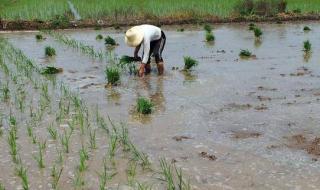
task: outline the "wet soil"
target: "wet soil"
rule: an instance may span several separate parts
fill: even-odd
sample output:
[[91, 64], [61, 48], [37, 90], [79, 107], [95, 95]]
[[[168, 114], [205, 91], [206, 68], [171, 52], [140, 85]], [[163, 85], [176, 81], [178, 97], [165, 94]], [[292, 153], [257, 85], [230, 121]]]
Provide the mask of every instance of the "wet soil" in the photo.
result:
[[[319, 55], [314, 52], [308, 60], [304, 60], [303, 41], [309, 39], [313, 47], [313, 52], [320, 51], [319, 33], [320, 25], [316, 22], [300, 22], [288, 24], [259, 24], [264, 33], [260, 45], [256, 46], [253, 34], [248, 29], [246, 24], [220, 24], [215, 26], [214, 33], [217, 39], [213, 45], [204, 42], [204, 31], [196, 26], [183, 26], [186, 32], [175, 32], [180, 26], [162, 27], [167, 35], [167, 44], [163, 53], [166, 70], [164, 76], [158, 76], [154, 64], [152, 73], [141, 79], [123, 72], [120, 86], [104, 89], [105, 81], [104, 70], [107, 62], [92, 59], [59, 43], [50, 37], [42, 42], [37, 42], [34, 36], [36, 32], [17, 32], [1, 34], [41, 65], [51, 64], [64, 69], [63, 73], [57, 75], [57, 80], [63, 80], [74, 90], [79, 92], [88, 105], [101, 108], [103, 116], [108, 115], [115, 120], [127, 123], [134, 144], [149, 155], [152, 163], [157, 164], [159, 158], [164, 157], [174, 161], [190, 179], [193, 189], [317, 189], [320, 185], [320, 163], [311, 161], [318, 158], [318, 142], [320, 122], [319, 87], [320, 78]], [[133, 54], [133, 49], [125, 46], [123, 38], [124, 28], [120, 30], [104, 29], [100, 31], [86, 29], [60, 31], [99, 50], [107, 51], [103, 43], [95, 40], [96, 34], [111, 35], [120, 45], [113, 50], [119, 56]], [[150, 98], [155, 105], [154, 112], [149, 116], [136, 115], [133, 111], [138, 96]], [[199, 61], [199, 66], [187, 75], [177, 70], [170, 70], [174, 67], [183, 68], [183, 56], [191, 56]], [[249, 49], [256, 55], [257, 59], [241, 60], [238, 55], [241, 49]], [[49, 60], [44, 55], [44, 47], [49, 44], [57, 50], [57, 57]], [[296, 134], [308, 134], [289, 143], [287, 138]], [[313, 30], [307, 33], [302, 30], [306, 24]], [[3, 172], [8, 170], [5, 160], [1, 165]], [[6, 147], [6, 140], [1, 140], [0, 146]], [[304, 73], [296, 76], [290, 73]], [[7, 177], [0, 174], [1, 179]], [[210, 158], [216, 158], [213, 162]], [[237, 138], [232, 138], [234, 134]]]

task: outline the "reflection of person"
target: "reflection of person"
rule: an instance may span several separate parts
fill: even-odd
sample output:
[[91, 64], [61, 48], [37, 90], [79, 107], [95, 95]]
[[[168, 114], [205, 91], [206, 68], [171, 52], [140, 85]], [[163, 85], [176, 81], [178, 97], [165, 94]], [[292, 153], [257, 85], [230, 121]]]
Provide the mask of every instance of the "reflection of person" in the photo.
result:
[[166, 37], [163, 31], [158, 27], [151, 25], [138, 25], [140, 26], [135, 26], [131, 28], [126, 32], [125, 39], [126, 44], [131, 47], [135, 47], [134, 56], [137, 60], [139, 58], [138, 53], [140, 49], [141, 45], [143, 45], [143, 56], [142, 61], [140, 65], [139, 72], [140, 77], [144, 75], [144, 73], [150, 73], [151, 71], [150, 58], [152, 54], [155, 58], [157, 66], [159, 75], [162, 75], [164, 71], [164, 66], [162, 56], [162, 52], [164, 48], [166, 41]]

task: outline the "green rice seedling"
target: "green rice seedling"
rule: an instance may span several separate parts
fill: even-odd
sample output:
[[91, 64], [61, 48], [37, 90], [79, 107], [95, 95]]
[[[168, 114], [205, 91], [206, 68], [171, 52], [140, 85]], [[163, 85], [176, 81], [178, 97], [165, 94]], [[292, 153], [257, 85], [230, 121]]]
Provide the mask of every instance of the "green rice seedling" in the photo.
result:
[[249, 30], [252, 31], [255, 29], [256, 25], [254, 23], [250, 23], [249, 26]]
[[40, 34], [36, 34], [35, 37], [38, 41], [39, 39], [39, 41], [44, 39], [42, 35]]
[[151, 186], [147, 184], [142, 184], [138, 182], [137, 185], [137, 190], [152, 190], [152, 186]]
[[252, 55], [252, 53], [248, 50], [244, 50], [242, 49], [239, 54], [240, 57], [251, 57]]
[[57, 155], [56, 163], [61, 164], [63, 163], [63, 154], [61, 150], [56, 149]]
[[89, 140], [90, 138], [89, 143], [89, 148], [94, 149], [98, 148], [97, 147], [96, 140], [96, 130], [90, 130], [89, 133]]
[[53, 127], [53, 124], [49, 124], [51, 125], [47, 128], [48, 132], [53, 140], [56, 140], [58, 135], [58, 133], [57, 129]]
[[19, 178], [20, 176], [20, 178], [22, 182], [22, 186], [23, 190], [29, 190], [29, 182], [27, 174], [27, 169], [20, 163], [15, 169], [16, 174]]
[[103, 38], [104, 37], [100, 34], [99, 33], [96, 37], [96, 40], [102, 40]]
[[109, 46], [113, 46], [117, 45], [116, 41], [110, 36], [107, 36], [105, 39], [105, 45]]
[[69, 132], [69, 133], [65, 130], [63, 135], [60, 136], [60, 138], [61, 144], [63, 148], [65, 153], [69, 153], [70, 138], [72, 134], [72, 131]]
[[9, 150], [11, 156], [14, 163], [15, 162], [16, 164], [17, 160], [18, 149], [17, 144], [17, 132], [15, 128], [16, 127], [11, 127], [9, 133], [9, 135], [7, 139], [9, 146], [10, 149]]
[[121, 143], [123, 147], [123, 151], [127, 152], [128, 151], [130, 150], [130, 146], [129, 133], [128, 129], [123, 123], [121, 126], [121, 131], [119, 136], [120, 140]]
[[73, 179], [73, 185], [75, 188], [76, 189], [81, 189], [85, 184], [84, 178], [82, 173], [78, 171], [77, 170]]
[[120, 79], [120, 72], [118, 68], [119, 67], [114, 66], [110, 66], [108, 67], [107, 65], [105, 72], [108, 83], [108, 84], [113, 85], [117, 85], [119, 83]]
[[161, 173], [164, 178], [163, 179], [167, 184], [167, 189], [170, 190], [174, 190], [176, 189], [174, 179], [174, 175], [172, 170], [172, 166], [168, 164], [164, 158], [162, 158], [161, 160], [160, 158], [160, 163]]
[[194, 67], [198, 65], [198, 61], [197, 61], [194, 59], [188, 56], [185, 56], [184, 59], [184, 70], [188, 70], [187, 71]]
[[107, 181], [112, 179], [117, 173], [116, 172], [110, 173], [108, 172], [109, 170], [107, 163], [107, 159], [105, 159], [107, 158], [103, 159], [103, 169], [101, 173], [97, 172], [99, 179], [99, 190], [103, 190], [107, 189], [105, 188]]
[[95, 25], [94, 30], [101, 30], [103, 28], [100, 26], [96, 26]]
[[137, 105], [136, 107], [138, 112], [142, 114], [150, 114], [152, 111], [154, 104], [149, 100], [143, 97], [139, 97], [137, 100]]
[[45, 55], [51, 57], [56, 55], [56, 53], [55, 49], [49, 46], [45, 47]]
[[131, 151], [133, 158], [132, 156], [132, 160], [139, 162], [139, 163], [142, 167], [144, 169], [149, 169], [151, 164], [148, 157], [145, 153], [138, 151], [138, 150], [134, 145], [134, 144], [130, 142], [130, 153]]
[[131, 161], [128, 163], [128, 167], [126, 171], [127, 175], [128, 184], [131, 186], [135, 185], [134, 184], [135, 179], [136, 175], [137, 163], [135, 161]]
[[177, 178], [178, 183], [177, 181], [177, 183], [178, 189], [185, 190], [191, 190], [191, 187], [189, 181], [185, 181], [183, 178], [183, 176], [181, 168], [178, 169], [174, 164], [174, 167]]
[[215, 36], [210, 32], [211, 33], [207, 32], [205, 37], [207, 42], [211, 42], [215, 40]]
[[212, 27], [210, 25], [206, 24], [204, 25], [204, 29], [207, 33], [211, 33], [212, 31]]
[[63, 69], [62, 68], [58, 68], [50, 66], [48, 66], [46, 67], [41, 70], [41, 74], [46, 75], [53, 74], [57, 74], [63, 72]]
[[37, 163], [39, 168], [41, 168], [39, 169], [45, 168], [44, 159], [43, 151], [45, 150], [46, 146], [46, 142], [43, 143], [39, 142], [38, 143], [38, 154], [33, 156]]
[[100, 115], [98, 111], [98, 108], [96, 111], [96, 120], [98, 127], [106, 131], [108, 135], [110, 132], [110, 131], [106, 122], [104, 118], [101, 116]]
[[1, 182], [0, 184], [0, 190], [5, 190], [5, 188], [3, 184]]
[[307, 26], [304, 26], [303, 31], [308, 32], [306, 31], [311, 31], [311, 28]]
[[9, 82], [6, 83], [1, 85], [2, 97], [4, 101], [6, 101], [10, 99], [10, 95]]
[[186, 30], [184, 28], [180, 28], [176, 30], [179, 32], [184, 32]]
[[254, 33], [254, 34], [256, 38], [260, 38], [263, 33], [261, 29], [257, 27], [256, 27], [253, 29]]
[[108, 153], [110, 160], [112, 160], [114, 158], [116, 150], [117, 150], [117, 146], [118, 138], [117, 134], [113, 133], [112, 132], [110, 138], [109, 142]]
[[87, 168], [87, 166], [86, 161], [89, 160], [89, 155], [87, 151], [83, 145], [79, 152], [79, 156], [80, 158], [79, 160], [78, 171], [81, 172], [85, 171]]
[[308, 53], [311, 51], [312, 47], [312, 46], [309, 40], [305, 41], [304, 42], [304, 51]]
[[57, 189], [60, 178], [63, 171], [63, 167], [62, 167], [58, 170], [57, 171], [56, 165], [54, 165], [51, 170], [51, 174], [52, 180], [51, 185], [53, 189]]

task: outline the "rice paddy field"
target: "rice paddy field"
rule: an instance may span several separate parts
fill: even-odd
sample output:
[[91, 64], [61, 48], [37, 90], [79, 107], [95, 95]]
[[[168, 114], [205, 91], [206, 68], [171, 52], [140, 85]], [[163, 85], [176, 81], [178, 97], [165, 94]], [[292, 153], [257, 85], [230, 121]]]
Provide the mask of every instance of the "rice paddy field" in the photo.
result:
[[304, 22], [273, 24], [249, 24], [183, 25], [161, 27], [167, 37], [167, 44], [164, 51], [165, 73], [159, 77], [153, 61], [151, 73], [142, 78], [136, 77], [137, 65], [130, 57], [134, 51], [124, 44], [124, 32], [127, 28], [114, 29], [106, 28], [100, 30], [86, 29], [0, 32], [0, 189], [98, 189], [177, 190], [233, 189], [237, 190], [260, 189], [296, 189], [317, 190], [320, 184], [319, 146], [320, 76], [319, 59], [320, 43], [318, 37], [320, 29], [319, 22]]
[[[226, 1], [222, 0], [201, 0], [201, 2], [192, 0], [178, 0], [174, 1], [168, 0], [130, 0], [123, 0], [119, 1], [113, 0], [92, 0], [88, 1], [78, 0], [69, 0], [74, 5], [82, 19], [95, 19], [95, 20], [108, 17], [124, 17], [124, 18], [141, 16], [152, 17], [176, 17], [185, 16], [204, 17], [207, 15], [222, 17], [223, 18], [232, 16], [234, 13], [234, 7], [240, 0], [230, 0]], [[48, 0], [44, 1], [40, 0], [21, 0], [17, 1], [11, 0], [0, 0], [0, 18], [7, 20], [32, 20], [36, 19], [45, 21], [51, 19], [57, 15], [62, 15], [70, 10], [67, 0]], [[320, 9], [320, 2], [317, 0], [288, 0], [288, 11], [291, 11], [299, 9], [304, 13], [308, 13], [312, 12], [319, 13]]]

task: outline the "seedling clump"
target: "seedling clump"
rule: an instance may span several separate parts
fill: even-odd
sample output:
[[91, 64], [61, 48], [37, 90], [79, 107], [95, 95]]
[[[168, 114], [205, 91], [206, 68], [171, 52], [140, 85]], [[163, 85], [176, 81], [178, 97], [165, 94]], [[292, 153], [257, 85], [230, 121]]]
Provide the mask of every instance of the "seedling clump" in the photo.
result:
[[256, 27], [253, 29], [255, 37], [258, 38], [263, 34], [262, 30], [260, 28]]
[[240, 54], [238, 55], [241, 57], [248, 57], [252, 56], [252, 53], [248, 50], [241, 50]]
[[40, 34], [36, 34], [35, 38], [38, 40], [43, 40], [44, 39], [42, 35]]
[[152, 111], [153, 106], [154, 106], [152, 102], [149, 100], [145, 98], [141, 97], [137, 99], [137, 110], [139, 113], [146, 114], [150, 114]]
[[254, 23], [250, 23], [249, 26], [249, 30], [254, 30], [256, 26], [255, 25]]
[[176, 30], [179, 32], [184, 32], [186, 30], [184, 28], [180, 28]]
[[41, 74], [45, 74], [43, 75], [50, 74], [55, 74], [63, 72], [63, 69], [61, 68], [59, 68], [48, 66], [44, 68], [43, 68], [41, 72]]
[[49, 46], [45, 47], [45, 55], [51, 57], [56, 55], [56, 53], [55, 49]]
[[116, 41], [111, 37], [109, 36], [108, 35], [105, 39], [105, 45], [109, 46], [113, 46], [117, 45]]
[[184, 70], [189, 70], [194, 67], [198, 65], [198, 61], [197, 61], [192, 58], [188, 56], [184, 57], [184, 64], [185, 62]]
[[215, 36], [210, 32], [211, 33], [206, 33], [206, 41], [209, 42], [214, 41], [215, 40]]
[[103, 38], [104, 37], [100, 34], [99, 33], [96, 37], [96, 40], [102, 40]]
[[212, 27], [210, 25], [206, 24], [204, 27], [204, 29], [207, 33], [211, 33], [212, 31]]
[[304, 51], [308, 53], [309, 51], [310, 53], [311, 49], [312, 46], [309, 40], [308, 40], [304, 42]]
[[309, 31], [312, 29], [310, 27], [306, 26], [304, 26], [303, 31], [306, 31], [304, 32]]
[[115, 66], [110, 66], [112, 67], [107, 67], [105, 71], [107, 80], [108, 82], [108, 84], [115, 85], [120, 81], [120, 73], [119, 69]]

